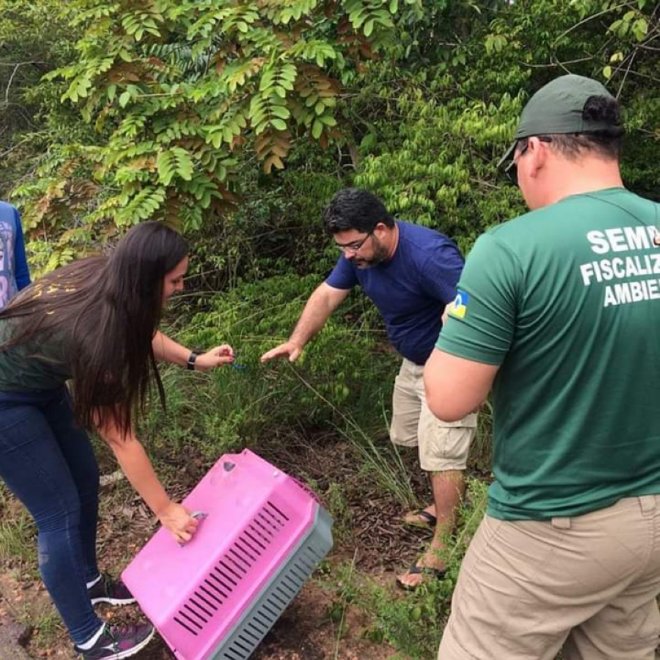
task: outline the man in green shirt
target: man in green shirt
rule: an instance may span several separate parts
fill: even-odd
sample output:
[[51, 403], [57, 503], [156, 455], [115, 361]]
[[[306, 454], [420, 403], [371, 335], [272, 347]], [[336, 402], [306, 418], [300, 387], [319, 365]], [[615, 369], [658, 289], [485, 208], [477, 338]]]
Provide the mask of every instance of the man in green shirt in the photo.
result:
[[494, 481], [489, 490], [488, 511], [464, 559], [438, 656], [442, 660], [552, 660], [563, 646], [564, 660], [617, 658], [652, 660], [660, 636], [660, 616], [655, 598], [660, 592], [660, 340], [660, 205], [625, 190], [618, 170], [622, 130], [617, 102], [598, 81], [569, 74], [553, 81], [534, 94], [523, 111], [513, 145], [505, 157], [531, 212], [484, 233], [475, 244], [459, 282], [457, 297], [424, 372], [427, 400], [433, 413], [445, 420], [458, 419], [479, 405], [492, 389], [494, 413]]

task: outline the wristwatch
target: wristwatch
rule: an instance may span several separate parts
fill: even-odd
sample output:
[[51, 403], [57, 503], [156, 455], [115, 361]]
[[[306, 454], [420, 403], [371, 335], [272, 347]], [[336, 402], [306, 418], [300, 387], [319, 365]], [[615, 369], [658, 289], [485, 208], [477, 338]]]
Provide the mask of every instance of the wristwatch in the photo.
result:
[[186, 363], [186, 368], [189, 370], [195, 370], [195, 363], [198, 356], [199, 355], [195, 351], [191, 351]]

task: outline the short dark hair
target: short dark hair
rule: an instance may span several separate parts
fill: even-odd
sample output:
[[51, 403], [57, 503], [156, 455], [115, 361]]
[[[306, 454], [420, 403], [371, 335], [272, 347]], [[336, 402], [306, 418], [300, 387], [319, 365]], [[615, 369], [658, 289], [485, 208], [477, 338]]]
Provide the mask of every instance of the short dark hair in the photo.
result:
[[394, 218], [386, 209], [381, 200], [373, 194], [365, 190], [356, 188], [348, 188], [338, 191], [323, 212], [323, 219], [326, 230], [331, 234], [353, 229], [363, 232], [372, 232], [377, 224], [382, 222], [388, 227], [393, 227], [395, 223]]
[[586, 100], [582, 113], [582, 119], [610, 124], [610, 126], [601, 130], [577, 133], [557, 134], [550, 134], [552, 148], [570, 160], [574, 160], [586, 151], [595, 153], [608, 159], [619, 159], [621, 154], [624, 130], [621, 124], [620, 108], [616, 98], [604, 96], [591, 96]]

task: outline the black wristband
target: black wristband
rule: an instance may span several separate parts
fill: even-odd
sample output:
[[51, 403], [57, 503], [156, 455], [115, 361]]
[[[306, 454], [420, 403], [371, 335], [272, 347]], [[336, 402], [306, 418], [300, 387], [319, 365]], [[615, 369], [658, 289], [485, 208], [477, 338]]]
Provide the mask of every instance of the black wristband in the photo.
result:
[[198, 356], [198, 355], [195, 351], [191, 351], [186, 363], [186, 366], [188, 370], [194, 370], [195, 368], [195, 363]]

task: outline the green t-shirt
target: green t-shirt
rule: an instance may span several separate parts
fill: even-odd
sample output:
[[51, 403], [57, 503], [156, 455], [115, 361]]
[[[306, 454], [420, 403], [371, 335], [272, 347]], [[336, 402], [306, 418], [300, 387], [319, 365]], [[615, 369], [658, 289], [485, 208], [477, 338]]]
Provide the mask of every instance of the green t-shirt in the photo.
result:
[[[20, 345], [4, 350], [0, 349], [0, 391], [29, 391], [53, 389], [63, 385], [71, 376], [71, 370], [68, 358], [69, 353], [67, 340], [60, 333], [47, 337], [39, 337], [24, 345]], [[11, 337], [15, 321], [11, 320], [0, 319], [0, 347]]]
[[660, 205], [618, 188], [572, 196], [496, 227], [479, 238], [467, 260], [447, 322], [436, 344], [440, 350], [474, 361], [500, 366], [491, 392], [495, 412], [493, 469], [495, 480], [489, 490], [488, 514], [504, 520], [535, 519], [578, 515], [609, 506], [622, 497], [660, 493], [660, 247], [652, 243], [660, 217]]

